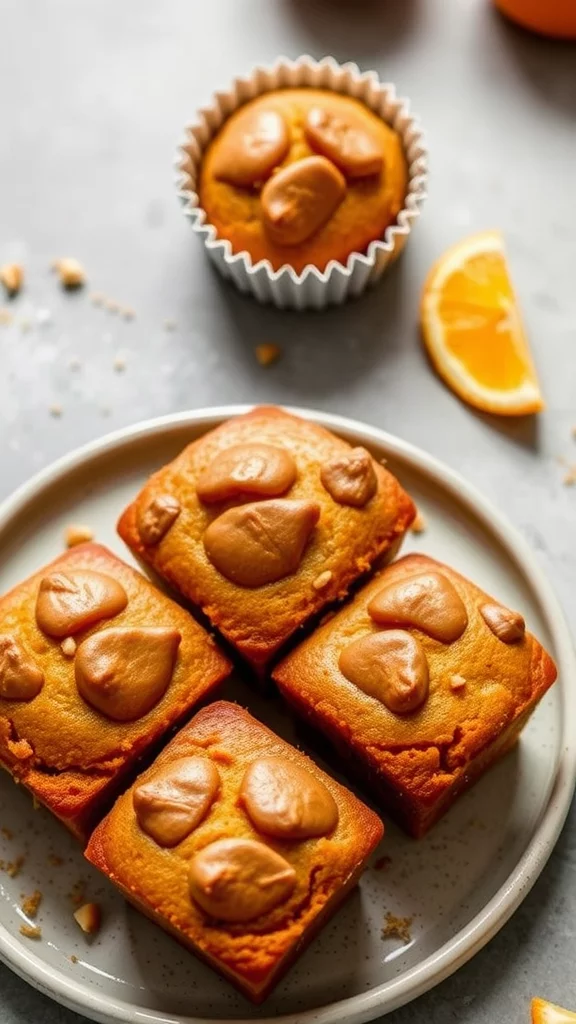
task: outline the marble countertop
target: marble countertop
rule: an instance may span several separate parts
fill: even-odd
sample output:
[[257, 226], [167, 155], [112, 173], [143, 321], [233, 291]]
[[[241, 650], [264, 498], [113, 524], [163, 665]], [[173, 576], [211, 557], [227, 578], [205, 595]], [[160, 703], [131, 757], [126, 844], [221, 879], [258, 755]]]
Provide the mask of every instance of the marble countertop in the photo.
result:
[[[501, 508], [529, 540], [557, 590], [573, 629], [576, 624], [576, 489], [564, 485], [562, 460], [576, 464], [576, 209], [573, 190], [576, 161], [576, 48], [531, 37], [504, 23], [485, 0], [323, 0], [170, 0], [120, 4], [111, 0], [56, 0], [26, 4], [4, 0], [0, 36], [0, 167], [0, 263], [15, 260], [26, 264], [26, 289], [10, 307], [16, 320], [0, 329], [0, 499], [49, 461], [85, 441], [143, 418], [210, 404], [263, 401], [310, 406], [361, 418], [422, 446], [467, 476]], [[431, 155], [430, 196], [407, 253], [380, 286], [354, 303], [319, 314], [292, 314], [261, 307], [220, 282], [182, 216], [173, 193], [171, 160], [182, 126], [218, 85], [279, 53], [326, 55], [376, 69], [409, 97], [427, 132]], [[495, 227], [502, 229], [548, 406], [538, 420], [499, 421], [466, 409], [435, 377], [423, 356], [417, 330], [417, 301], [427, 268], [448, 244], [472, 231]], [[434, 991], [389, 1017], [390, 1024], [527, 1023], [529, 998], [535, 993], [576, 1008], [576, 816], [574, 812], [544, 873], [514, 918], [474, 960]], [[5, 1024], [72, 1024], [80, 1019], [47, 1000], [0, 966], [0, 1020]], [[131, 321], [91, 305], [86, 291], [64, 296], [48, 270], [52, 260], [65, 254], [82, 260], [92, 289], [136, 311]], [[264, 341], [278, 343], [284, 352], [274, 367], [260, 367], [253, 348]]]

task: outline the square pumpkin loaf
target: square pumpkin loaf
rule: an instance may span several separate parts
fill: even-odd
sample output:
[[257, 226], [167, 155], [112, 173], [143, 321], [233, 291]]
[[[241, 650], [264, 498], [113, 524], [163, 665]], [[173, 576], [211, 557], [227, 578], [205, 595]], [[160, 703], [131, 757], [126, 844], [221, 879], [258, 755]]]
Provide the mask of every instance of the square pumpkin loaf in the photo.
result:
[[209, 636], [181, 607], [154, 588], [148, 580], [98, 544], [85, 544], [72, 549], [0, 599], [0, 763], [80, 838], [84, 838], [124, 773], [138, 757], [229, 673], [230, 665]]
[[126, 898], [256, 1002], [260, 1002], [354, 886], [368, 858], [384, 834], [380, 818], [306, 757], [235, 705], [219, 701], [200, 711], [176, 736], [153, 764], [120, 799], [93, 833], [85, 857], [121, 889]]
[[511, 748], [539, 700], [556, 678], [556, 666], [537, 640], [525, 630], [523, 617], [509, 610], [453, 570], [423, 555], [410, 555], [389, 566], [356, 594], [353, 600], [280, 663], [273, 674], [282, 694], [308, 722], [328, 737], [352, 773], [359, 775], [382, 807], [387, 810], [414, 836], [423, 836], [462, 791], [473, 783], [495, 760]]
[[395, 478], [363, 448], [354, 448], [323, 428], [273, 407], [262, 407], [230, 420], [190, 445], [172, 462], [154, 475], [119, 520], [118, 531], [133, 552], [195, 604], [254, 667], [261, 672], [294, 631], [329, 602], [345, 595], [350, 585], [382, 555], [393, 551], [415, 516], [414, 506]]

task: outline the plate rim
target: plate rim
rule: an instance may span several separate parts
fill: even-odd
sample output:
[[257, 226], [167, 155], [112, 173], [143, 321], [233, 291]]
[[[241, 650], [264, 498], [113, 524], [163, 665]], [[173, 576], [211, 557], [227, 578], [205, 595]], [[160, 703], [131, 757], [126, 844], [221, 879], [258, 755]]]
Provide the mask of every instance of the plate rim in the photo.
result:
[[[546, 864], [566, 819], [576, 784], [576, 713], [562, 715], [562, 731], [558, 744], [560, 753], [552, 790], [527, 847], [502, 886], [487, 903], [452, 939], [401, 975], [362, 993], [307, 1011], [257, 1019], [258, 1024], [362, 1024], [406, 1004], [440, 983], [475, 955], [502, 928], [527, 895]], [[533, 592], [553, 641], [559, 672], [563, 702], [576, 711], [576, 695], [570, 693], [569, 680], [576, 677], [576, 655], [567, 621], [553, 589], [527, 541], [497, 508], [463, 477], [428, 452], [377, 427], [341, 415], [300, 407], [282, 407], [332, 430], [380, 445], [456, 496], [502, 544]], [[86, 984], [70, 979], [25, 948], [0, 923], [0, 960], [28, 983], [63, 1006], [104, 1024], [251, 1024], [256, 1018], [207, 1018], [150, 1012], [97, 992], [91, 992]], [[6, 528], [26, 505], [63, 476], [81, 468], [88, 461], [145, 439], [182, 427], [211, 429], [222, 421], [254, 409], [252, 402], [187, 410], [141, 421], [104, 435], [65, 454], [31, 477], [0, 504], [0, 532]]]

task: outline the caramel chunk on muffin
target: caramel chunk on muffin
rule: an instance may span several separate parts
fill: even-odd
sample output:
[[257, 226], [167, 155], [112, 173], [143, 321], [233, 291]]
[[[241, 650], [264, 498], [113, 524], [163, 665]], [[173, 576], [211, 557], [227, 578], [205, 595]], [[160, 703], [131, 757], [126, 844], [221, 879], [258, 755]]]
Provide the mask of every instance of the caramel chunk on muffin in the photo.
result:
[[153, 764], [119, 800], [91, 837], [85, 856], [125, 894], [126, 898], [256, 1002], [260, 1003], [353, 887], [384, 831], [377, 816], [307, 757], [281, 739], [236, 705], [219, 701], [200, 711], [174, 738]]
[[269, 91], [246, 103], [230, 116], [209, 145], [200, 170], [199, 198], [209, 223], [214, 225], [220, 238], [229, 239], [234, 253], [248, 252], [254, 263], [266, 258], [275, 270], [287, 264], [300, 274], [310, 264], [323, 271], [332, 259], [344, 264], [353, 252], [364, 253], [370, 242], [383, 236], [387, 227], [394, 223], [404, 203], [408, 179], [407, 165], [399, 134], [359, 100], [328, 90], [305, 88]]
[[0, 763], [78, 836], [84, 839], [117, 789], [125, 773], [145, 751], [229, 673], [230, 665], [205, 631], [184, 610], [152, 586], [150, 582], [103, 547], [92, 543], [73, 547], [51, 564], [0, 599]]
[[[135, 554], [151, 565], [157, 573], [199, 607], [256, 670], [261, 673], [295, 630], [330, 602], [345, 595], [350, 585], [381, 556], [393, 552], [415, 515], [414, 506], [395, 478], [364, 449], [355, 449], [325, 429], [274, 407], [263, 407], [226, 422], [187, 447], [173, 462], [157, 472], [122, 515], [117, 530]], [[160, 497], [180, 512], [163, 535], [156, 537], [143, 528]], [[323, 470], [333, 466], [328, 480]]]
[[535, 637], [525, 631], [523, 616], [502, 606], [454, 570], [423, 555], [408, 555], [377, 574], [350, 602], [282, 661], [272, 674], [282, 694], [303, 718], [326, 736], [338, 752], [341, 766], [360, 778], [384, 810], [388, 810], [415, 837], [424, 835], [460, 794], [512, 747], [538, 702], [556, 678], [556, 666]]

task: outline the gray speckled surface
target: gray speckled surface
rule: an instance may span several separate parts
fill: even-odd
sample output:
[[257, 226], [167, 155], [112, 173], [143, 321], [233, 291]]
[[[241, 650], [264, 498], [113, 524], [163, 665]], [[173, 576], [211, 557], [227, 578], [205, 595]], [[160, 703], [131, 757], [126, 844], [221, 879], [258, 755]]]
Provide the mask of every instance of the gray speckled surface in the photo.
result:
[[[501, 22], [485, 0], [392, 0], [350, 3], [309, 0], [168, 0], [121, 4], [106, 0], [3, 1], [0, 37], [0, 168], [0, 261], [23, 260], [27, 271], [27, 288], [11, 306], [17, 322], [0, 328], [0, 498], [55, 457], [84, 441], [141, 418], [202, 405], [259, 400], [309, 405], [365, 419], [430, 450], [474, 481], [527, 535], [562, 599], [572, 627], [576, 624], [576, 490], [563, 486], [559, 456], [576, 463], [576, 354], [574, 167], [576, 163], [576, 48], [531, 38]], [[317, 315], [282, 314], [242, 298], [215, 277], [177, 207], [171, 184], [171, 156], [182, 125], [219, 84], [280, 52], [352, 59], [394, 81], [422, 118], [431, 146], [432, 181], [423, 219], [403, 259], [377, 290], [344, 308]], [[496, 225], [503, 230], [549, 408], [537, 421], [499, 422], [464, 408], [431, 373], [421, 353], [416, 327], [418, 294], [428, 266], [446, 245], [468, 232]], [[475, 1024], [528, 1021], [528, 997], [536, 993], [576, 1007], [576, 819], [573, 815], [545, 872], [520, 910], [494, 941], [452, 979], [389, 1019], [396, 1024], [459, 1021]], [[75, 1019], [0, 967], [0, 1021], [4, 1024], [71, 1024]], [[74, 254], [86, 265], [91, 287], [136, 310], [130, 323], [90, 305], [87, 294], [61, 295], [47, 268], [54, 256]], [[267, 370], [257, 366], [252, 347], [263, 340], [282, 344], [284, 359]], [[177, 330], [166, 332], [164, 320], [176, 320]], [[63, 409], [59, 419], [48, 412], [56, 404]]]

